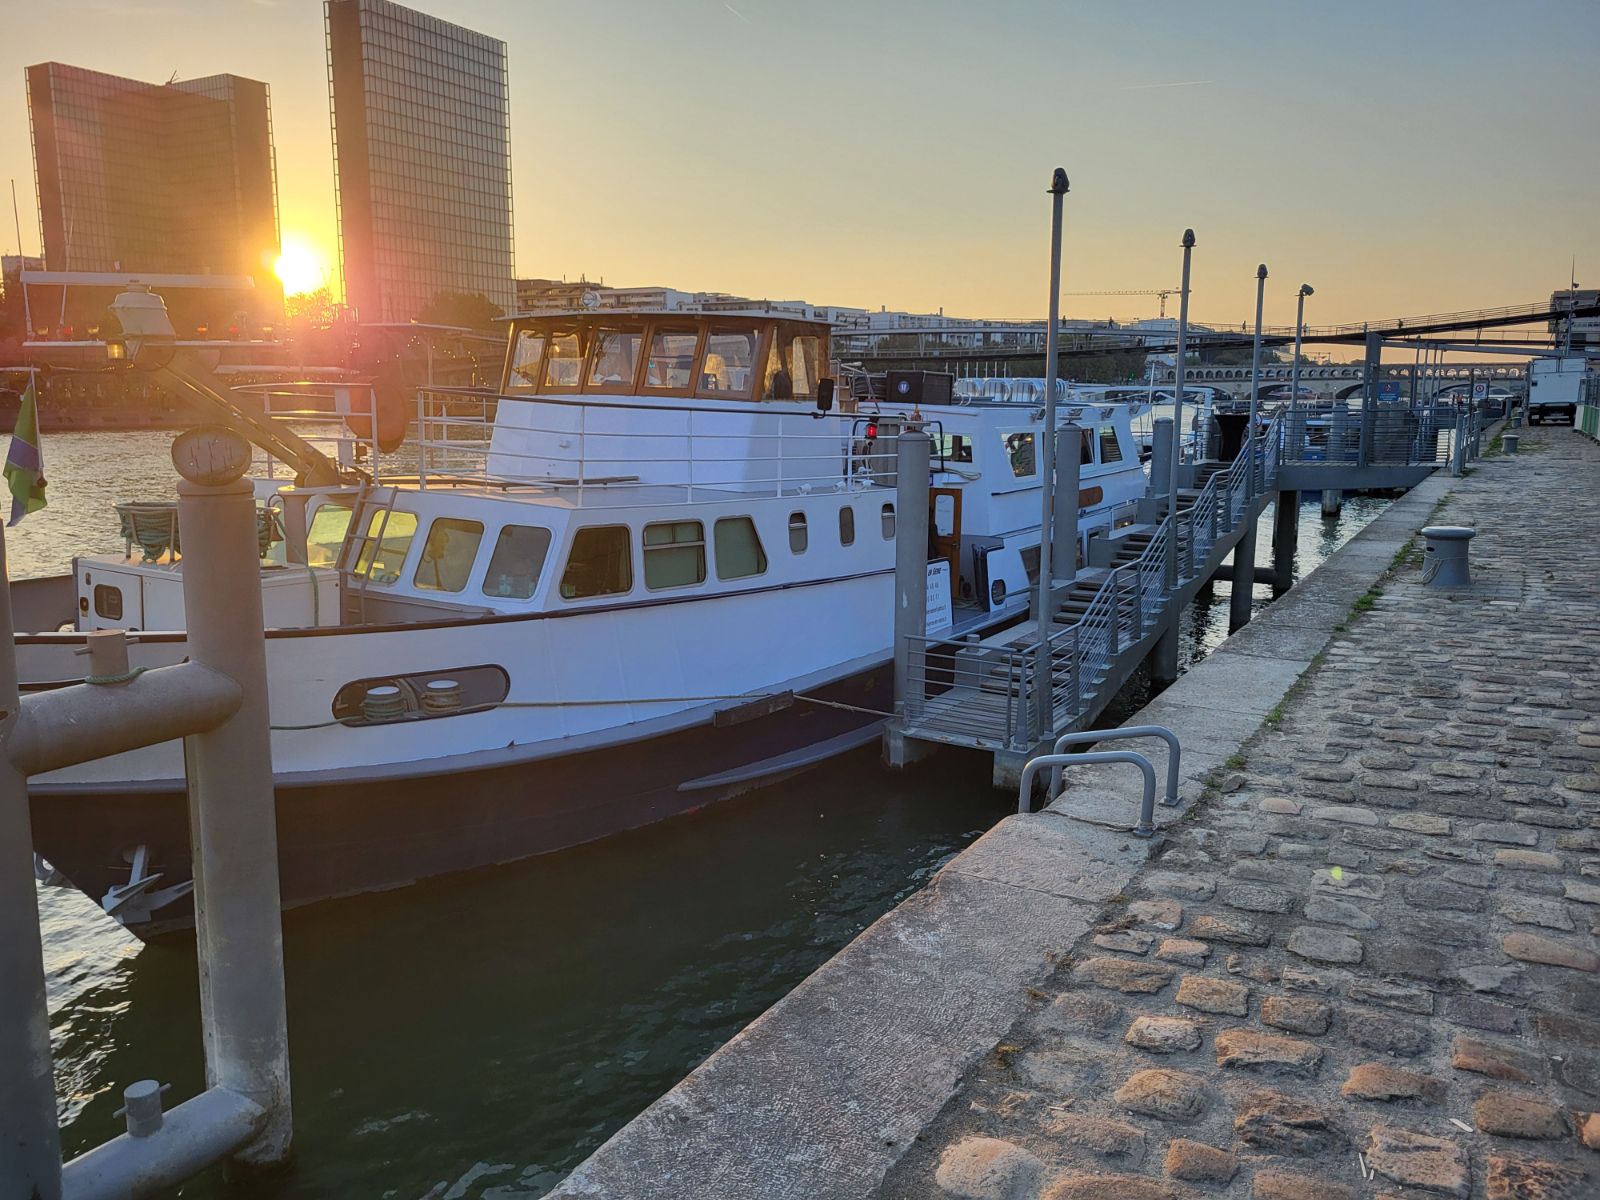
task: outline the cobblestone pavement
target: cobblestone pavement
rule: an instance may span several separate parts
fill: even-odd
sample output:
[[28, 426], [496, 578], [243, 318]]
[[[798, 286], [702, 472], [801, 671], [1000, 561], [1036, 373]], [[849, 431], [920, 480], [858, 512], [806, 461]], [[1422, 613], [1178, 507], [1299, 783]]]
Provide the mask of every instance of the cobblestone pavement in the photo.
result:
[[1324, 656], [1243, 750], [1242, 786], [1201, 802], [1064, 963], [1025, 1017], [885, 1181], [880, 1196], [994, 1200], [1168, 1200], [1211, 1195], [1276, 1200], [1430, 1197], [1573, 1200], [1600, 1198], [1600, 776], [1600, 449], [1566, 429], [1524, 431], [1522, 456], [1487, 460], [1449, 496], [1435, 522], [1475, 525], [1473, 590], [1451, 594], [1422, 589], [1416, 552], [1355, 610]]

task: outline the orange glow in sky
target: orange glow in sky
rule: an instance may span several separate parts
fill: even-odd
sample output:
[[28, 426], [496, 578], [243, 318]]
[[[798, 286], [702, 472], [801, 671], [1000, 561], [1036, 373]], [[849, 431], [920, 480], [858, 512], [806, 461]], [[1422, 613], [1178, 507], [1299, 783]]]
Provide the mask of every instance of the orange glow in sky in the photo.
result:
[[319, 250], [308, 238], [293, 232], [285, 232], [282, 241], [282, 250], [274, 265], [275, 272], [282, 284], [287, 296], [316, 290], [332, 282], [332, 269]]

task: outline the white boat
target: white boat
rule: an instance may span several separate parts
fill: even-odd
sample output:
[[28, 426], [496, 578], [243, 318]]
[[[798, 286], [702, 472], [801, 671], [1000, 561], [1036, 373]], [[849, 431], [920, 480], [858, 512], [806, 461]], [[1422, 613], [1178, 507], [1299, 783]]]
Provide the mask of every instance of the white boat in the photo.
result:
[[[300, 484], [275, 469], [258, 480], [266, 552], [261, 565], [284, 903], [300, 904], [549, 852], [698, 808], [874, 740], [892, 703], [890, 673], [895, 529], [895, 435], [912, 423], [933, 434], [931, 561], [949, 563], [951, 639], [1023, 618], [1038, 553], [1040, 407], [933, 394], [938, 376], [881, 400], [830, 402], [828, 326], [770, 313], [536, 315], [511, 319], [502, 384], [497, 390], [422, 389], [410, 440], [393, 455], [372, 442], [368, 406], [339, 401], [343, 422], [315, 471], [296, 461]], [[35, 849], [60, 873], [143, 937], [186, 925], [189, 846], [181, 744], [168, 742], [33, 779]], [[73, 605], [69, 628], [17, 635], [18, 662], [25, 689], [77, 682], [88, 631], [126, 629], [135, 668], [183, 659], [182, 556], [141, 525], [124, 555], [77, 557], [71, 578], [13, 585], [18, 615]], [[1059, 420], [1082, 425], [1082, 543], [1132, 521], [1145, 482], [1125, 405], [1063, 404]], [[294, 440], [262, 432], [259, 416], [243, 431], [281, 451]]]

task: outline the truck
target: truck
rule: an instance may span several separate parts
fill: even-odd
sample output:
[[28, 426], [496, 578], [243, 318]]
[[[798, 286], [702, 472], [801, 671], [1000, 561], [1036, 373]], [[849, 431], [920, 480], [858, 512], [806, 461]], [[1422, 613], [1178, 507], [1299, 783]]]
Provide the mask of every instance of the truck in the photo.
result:
[[1588, 362], [1584, 357], [1575, 357], [1536, 359], [1531, 362], [1529, 370], [1527, 412], [1529, 424], [1542, 423], [1563, 418], [1570, 424], [1574, 422]]

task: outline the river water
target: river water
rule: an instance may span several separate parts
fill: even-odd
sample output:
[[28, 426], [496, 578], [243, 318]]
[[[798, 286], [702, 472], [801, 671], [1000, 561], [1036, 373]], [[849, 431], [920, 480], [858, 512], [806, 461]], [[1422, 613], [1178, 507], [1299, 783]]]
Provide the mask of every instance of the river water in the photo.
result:
[[[948, 751], [902, 775], [883, 772], [870, 748], [791, 781], [659, 826], [535, 861], [286, 913], [285, 934], [297, 1163], [275, 1178], [229, 1185], [213, 1170], [173, 1193], [208, 1200], [348, 1200], [352, 1197], [507, 1200], [539, 1197], [602, 1141], [1010, 810], [1015, 801], [990, 789], [987, 759]], [[174, 1083], [168, 1106], [203, 1089], [195, 955], [191, 944], [141, 946], [74, 890], [39, 890], [64, 1149], [72, 1156], [120, 1132], [120, 1088], [142, 1077]], [[13, 578], [66, 571], [73, 553], [118, 550], [113, 501], [170, 497], [169, 433], [55, 434], [46, 444], [50, 505], [5, 534]], [[1324, 521], [1313, 498], [1302, 504], [1298, 574], [1310, 570], [1384, 508], [1384, 499], [1348, 498], [1341, 519]], [[1191, 665], [1226, 637], [1228, 584], [1184, 614], [1182, 661]], [[1124, 716], [1142, 704], [1149, 686], [1136, 678], [1118, 707]], [[1270, 537], [1261, 536], [1261, 562], [1270, 563]]]

